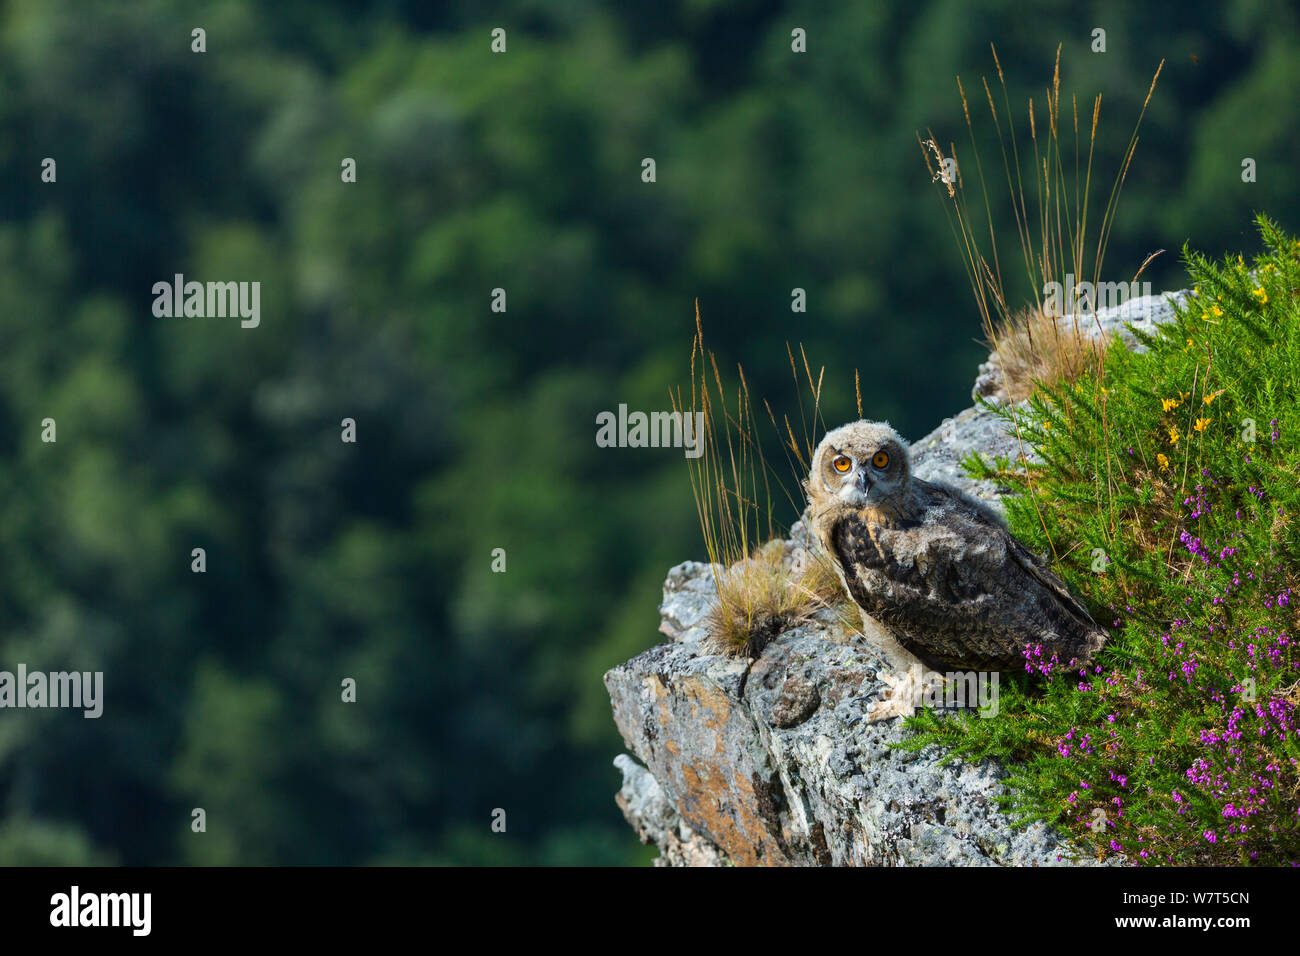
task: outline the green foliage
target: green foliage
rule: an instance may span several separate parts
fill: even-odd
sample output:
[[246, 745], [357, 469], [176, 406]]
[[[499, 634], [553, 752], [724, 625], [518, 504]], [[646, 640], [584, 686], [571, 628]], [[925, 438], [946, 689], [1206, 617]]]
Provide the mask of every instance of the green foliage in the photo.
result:
[[1257, 221], [1267, 250], [1249, 265], [1239, 256], [1216, 263], [1184, 249], [1194, 291], [1169, 323], [1141, 336], [1146, 352], [1112, 345], [1101, 374], [1040, 391], [1005, 417], [1044, 460], [1009, 476], [1019, 493], [1007, 499], [1009, 527], [1031, 547], [1055, 556], [1056, 568], [1112, 631], [1109, 644], [1086, 669], [1027, 653], [1026, 669], [1046, 680], [1010, 684], [995, 720], [918, 718], [912, 748], [938, 742], [970, 757], [994, 755], [1013, 761], [1009, 804], [1019, 817], [1059, 822], [1098, 852], [1154, 863], [1300, 863], [1300, 657], [1295, 646], [1300, 596], [1300, 243], [1262, 216]]

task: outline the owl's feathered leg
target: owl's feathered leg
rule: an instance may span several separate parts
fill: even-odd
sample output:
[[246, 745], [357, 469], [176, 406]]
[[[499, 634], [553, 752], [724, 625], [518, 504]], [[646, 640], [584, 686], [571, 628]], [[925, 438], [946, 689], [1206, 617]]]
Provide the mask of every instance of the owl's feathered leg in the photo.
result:
[[863, 624], [862, 637], [875, 650], [888, 666], [878, 672], [878, 677], [891, 688], [889, 692], [875, 703], [866, 718], [869, 723], [896, 717], [911, 717], [921, 702], [926, 678], [926, 669], [922, 661], [900, 644], [887, 629], [863, 611], [861, 616]]

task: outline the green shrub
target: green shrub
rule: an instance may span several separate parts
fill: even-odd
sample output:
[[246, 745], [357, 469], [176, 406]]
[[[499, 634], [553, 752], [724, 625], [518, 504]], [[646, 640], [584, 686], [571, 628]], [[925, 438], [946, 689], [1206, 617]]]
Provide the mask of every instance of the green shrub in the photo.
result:
[[1101, 368], [1070, 383], [1044, 387], [1003, 414], [1043, 462], [1015, 469], [972, 460], [972, 472], [996, 470], [1017, 489], [1006, 501], [1012, 532], [1043, 554], [1112, 632], [1108, 645], [1085, 670], [1027, 651], [1026, 677], [1004, 682], [999, 717], [917, 715], [909, 748], [940, 742], [962, 757], [998, 756], [1010, 766], [1007, 805], [1019, 820], [1040, 819], [1060, 825], [1102, 856], [1122, 853], [1133, 862], [1169, 864], [1300, 864], [1300, 661], [1297, 657], [1300, 561], [1300, 243], [1262, 216], [1257, 220], [1267, 251], [1248, 266], [1240, 257], [1215, 264], [1183, 248], [1195, 292], [1155, 334], [1138, 334], [1144, 353], [1112, 344]]

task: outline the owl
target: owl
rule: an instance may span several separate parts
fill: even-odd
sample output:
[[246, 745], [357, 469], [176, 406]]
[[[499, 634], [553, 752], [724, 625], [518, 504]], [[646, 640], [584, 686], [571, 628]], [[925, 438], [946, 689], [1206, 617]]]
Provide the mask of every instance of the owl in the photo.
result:
[[1026, 645], [1041, 645], [1044, 660], [1055, 654], [1062, 664], [1084, 664], [1104, 645], [1106, 634], [1060, 580], [985, 505], [955, 488], [913, 477], [907, 443], [886, 423], [858, 421], [828, 432], [816, 450], [806, 484], [810, 527], [833, 562], [846, 590], [863, 613], [865, 635], [901, 675], [884, 675], [895, 692], [873, 711], [870, 720], [910, 713], [917, 692], [918, 660], [932, 670], [995, 671], [1024, 669]]

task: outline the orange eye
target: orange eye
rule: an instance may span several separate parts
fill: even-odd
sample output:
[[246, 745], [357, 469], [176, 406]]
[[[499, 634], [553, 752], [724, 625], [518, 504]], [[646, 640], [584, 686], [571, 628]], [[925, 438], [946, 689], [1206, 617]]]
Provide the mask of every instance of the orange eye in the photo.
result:
[[882, 450], [875, 453], [872, 459], [873, 466], [878, 469], [883, 469], [887, 467], [890, 459], [888, 453]]
[[833, 467], [839, 472], [844, 473], [850, 470], [851, 466], [851, 461], [848, 457], [840, 455], [833, 460]]

